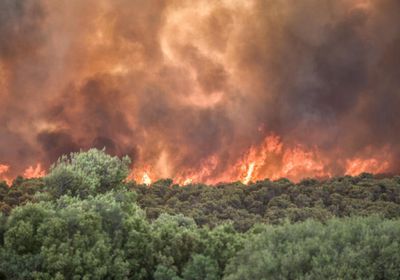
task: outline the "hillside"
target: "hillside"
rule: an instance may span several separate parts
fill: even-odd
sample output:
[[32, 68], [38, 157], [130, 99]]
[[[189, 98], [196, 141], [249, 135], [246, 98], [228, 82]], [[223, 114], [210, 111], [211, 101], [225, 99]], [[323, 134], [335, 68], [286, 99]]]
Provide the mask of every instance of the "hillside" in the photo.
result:
[[0, 186], [1, 211], [0, 220], [0, 275], [5, 279], [196, 279], [297, 279], [301, 278], [314, 279], [397, 279], [400, 275], [399, 263], [400, 225], [400, 178], [369, 175], [339, 177], [322, 181], [307, 179], [295, 184], [286, 179], [271, 181], [267, 179], [246, 185], [237, 182], [211, 186], [200, 184], [178, 186], [168, 179], [155, 182], [149, 186], [127, 181], [128, 161], [109, 156], [102, 151], [90, 150], [61, 158], [46, 177], [37, 179], [17, 178], [9, 188], [4, 182]]

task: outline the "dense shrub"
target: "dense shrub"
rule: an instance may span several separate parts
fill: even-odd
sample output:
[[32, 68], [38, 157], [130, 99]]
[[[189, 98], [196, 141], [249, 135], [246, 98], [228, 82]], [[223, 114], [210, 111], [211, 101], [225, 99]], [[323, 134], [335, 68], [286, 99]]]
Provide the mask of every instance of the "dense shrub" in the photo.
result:
[[138, 194], [138, 203], [144, 209], [149, 219], [156, 219], [161, 213], [180, 214], [193, 218], [198, 225], [206, 225], [212, 227], [232, 220], [235, 228], [240, 231], [246, 231], [257, 223], [279, 224], [286, 221], [297, 222], [313, 219], [323, 222], [333, 217], [360, 216], [380, 215], [386, 218], [400, 218], [400, 181], [398, 177], [384, 178], [379, 178], [366, 174], [355, 177], [347, 176], [318, 181], [309, 179], [296, 184], [286, 180], [271, 181], [265, 180], [254, 183], [248, 186], [240, 183], [221, 184], [216, 186], [208, 186], [201, 184], [195, 184], [183, 187], [171, 184], [165, 185], [156, 183], [150, 186], [136, 185], [132, 184], [130, 188]]
[[230, 280], [278, 279], [400, 279], [400, 221], [381, 220], [377, 217], [364, 218], [331, 219], [324, 225], [318, 222], [310, 220], [302, 223], [294, 224], [287, 224], [280, 226], [267, 226], [241, 251], [232, 259], [226, 269], [224, 279]]
[[86, 152], [72, 153], [68, 156], [62, 156], [51, 168], [49, 173], [44, 180], [46, 186], [51, 194], [57, 197], [67, 194], [73, 196], [86, 197], [89, 195], [95, 195], [109, 191], [116, 188], [121, 187], [129, 172], [130, 159], [127, 157], [120, 159], [106, 154], [104, 150], [91, 149]]

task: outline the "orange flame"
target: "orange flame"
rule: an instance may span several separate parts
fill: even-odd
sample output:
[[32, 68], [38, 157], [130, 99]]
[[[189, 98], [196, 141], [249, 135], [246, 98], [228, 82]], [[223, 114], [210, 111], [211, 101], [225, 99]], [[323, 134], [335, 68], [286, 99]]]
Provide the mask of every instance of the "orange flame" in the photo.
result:
[[8, 165], [0, 164], [0, 175], [4, 173], [8, 172], [9, 168], [9, 166]]
[[149, 166], [142, 169], [136, 168], [133, 169], [127, 178], [128, 181], [131, 180], [138, 182], [140, 184], [150, 185], [153, 181], [151, 177], [152, 177]]
[[1, 180], [5, 181], [9, 186], [12, 182], [13, 181], [4, 174], [7, 173], [9, 171], [10, 167], [9, 165], [1, 164], [0, 165], [0, 180]]
[[[258, 146], [251, 146], [245, 154], [234, 164], [222, 172], [215, 172], [220, 166], [220, 160], [216, 155], [211, 156], [201, 164], [200, 168], [195, 170], [187, 169], [179, 173], [174, 175], [174, 181], [178, 184], [185, 186], [194, 182], [211, 184], [215, 184], [221, 182], [227, 182], [240, 181], [244, 184], [248, 184], [253, 181], [261, 180], [267, 178], [274, 180], [284, 177], [297, 181], [306, 177], [311, 177], [324, 178], [332, 176], [332, 171], [327, 168], [330, 164], [329, 159], [319, 152], [318, 148], [309, 148], [299, 145], [290, 146], [284, 143], [279, 136], [273, 134], [266, 137], [264, 141]], [[345, 174], [350, 175], [357, 175], [363, 172], [376, 173], [382, 173], [389, 169], [390, 163], [387, 159], [388, 155], [381, 151], [384, 156], [380, 157], [371, 156], [371, 151], [367, 151], [368, 157], [357, 157], [349, 159], [344, 159], [344, 166]], [[153, 181], [163, 177], [159, 175], [157, 168], [146, 165], [141, 168], [135, 168], [128, 177], [127, 180], [134, 180], [142, 184], [151, 185]], [[46, 173], [41, 164], [37, 162], [36, 166], [29, 166], [22, 175], [26, 178], [36, 178], [45, 176]], [[4, 180], [10, 185], [12, 181], [7, 175], [11, 166], [4, 164], [0, 164], [0, 180]]]
[[142, 181], [141, 182], [146, 185], [150, 185], [152, 182], [152, 181], [148, 173], [146, 172], [144, 172], [142, 177]]
[[45, 172], [42, 168], [41, 164], [39, 163], [37, 163], [36, 167], [30, 166], [25, 170], [23, 175], [24, 177], [29, 179], [30, 178], [37, 178], [45, 176]]
[[292, 147], [285, 147], [280, 138], [275, 135], [269, 135], [259, 147], [251, 147], [249, 151], [238, 163], [242, 172], [240, 178], [239, 178], [242, 183], [247, 184], [253, 180], [258, 180], [266, 178], [275, 179], [283, 177], [287, 177], [294, 180], [298, 180], [306, 176], [323, 177], [331, 176], [329, 172], [324, 170], [324, 164], [317, 150], [306, 150], [299, 145]]
[[346, 161], [346, 170], [345, 174], [354, 176], [359, 174], [363, 172], [374, 173], [382, 173], [386, 171], [389, 167], [389, 162], [387, 161], [378, 161], [377, 159], [373, 158], [364, 159], [358, 158], [353, 158], [355, 159], [350, 159]]
[[[253, 160], [253, 162], [250, 162], [249, 167], [248, 165], [246, 177], [242, 180], [243, 184], [248, 184], [250, 182], [251, 178], [252, 174], [253, 176], [254, 166], [256, 164]], [[243, 165], [245, 168], [247, 167]]]
[[[315, 147], [311, 148], [307, 148], [301, 145], [290, 146], [284, 143], [278, 135], [270, 134], [259, 146], [251, 146], [245, 154], [234, 164], [221, 173], [215, 172], [219, 167], [220, 163], [220, 159], [216, 156], [211, 156], [201, 164], [200, 168], [193, 170], [185, 170], [175, 176], [174, 181], [181, 185], [188, 185], [194, 182], [213, 184], [221, 182], [227, 182], [240, 181], [244, 184], [248, 184], [253, 181], [261, 180], [267, 178], [274, 180], [285, 177], [295, 181], [308, 177], [326, 178], [336, 174], [328, 168], [331, 166], [330, 158], [325, 156]], [[373, 157], [364, 158], [344, 159], [345, 164], [344, 168], [349, 175], [357, 175], [362, 172], [381, 173], [390, 167], [389, 161]], [[152, 169], [147, 166], [145, 168], [133, 170], [130, 179], [136, 178], [136, 181], [147, 185], [151, 184], [152, 180], [159, 177], [156, 169]], [[151, 174], [148, 170], [152, 170]]]
[[183, 185], [185, 186], [191, 184], [193, 182], [191, 178], [188, 178], [184, 180]]

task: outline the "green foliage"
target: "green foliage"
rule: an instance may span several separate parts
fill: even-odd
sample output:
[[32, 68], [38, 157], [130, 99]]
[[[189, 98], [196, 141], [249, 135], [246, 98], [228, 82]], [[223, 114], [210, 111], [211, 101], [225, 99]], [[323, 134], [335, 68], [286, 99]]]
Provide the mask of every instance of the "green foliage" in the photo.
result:
[[171, 216], [167, 214], [162, 214], [152, 225], [154, 247], [154, 251], [158, 253], [155, 255], [157, 262], [169, 268], [181, 273], [184, 266], [190, 260], [191, 254], [200, 252], [202, 246], [201, 237], [194, 221], [181, 215], [175, 216]]
[[224, 279], [230, 280], [263, 279], [400, 279], [400, 267], [397, 265], [400, 261], [400, 221], [381, 220], [378, 216], [368, 218], [331, 219], [326, 225], [310, 220], [303, 223], [293, 224], [287, 224], [280, 226], [267, 226], [259, 233], [258, 237], [248, 242], [247, 246], [232, 259], [226, 269]]
[[205, 243], [203, 245], [204, 250], [203, 253], [206, 256], [211, 258], [216, 264], [218, 268], [219, 272], [219, 276], [222, 276], [222, 273], [229, 260], [236, 255], [237, 252], [243, 248], [244, 244], [244, 239], [243, 235], [238, 233], [234, 228], [231, 223], [227, 224], [223, 224], [218, 226], [212, 230], [205, 230], [203, 231]]
[[177, 276], [177, 272], [174, 269], [166, 267], [163, 265], [158, 265], [154, 274], [154, 280], [181, 280], [183, 279]]
[[13, 182], [10, 188], [4, 182], [0, 182], [0, 212], [8, 215], [13, 207], [27, 203], [27, 202], [35, 200], [35, 195], [42, 193], [44, 189], [44, 185], [42, 179], [24, 179], [21, 177], [17, 177]]
[[296, 184], [284, 179], [272, 182], [268, 180], [260, 181], [248, 186], [239, 183], [223, 184], [216, 186], [208, 186], [200, 184], [195, 184], [183, 187], [160, 181], [150, 187], [132, 184], [131, 189], [137, 192], [139, 205], [144, 208], [149, 219], [154, 220], [162, 213], [181, 214], [193, 218], [198, 225], [214, 227], [232, 220], [235, 229], [244, 232], [257, 223], [280, 224], [286, 221], [297, 222], [313, 219], [324, 222], [333, 217], [360, 216], [367, 216], [378, 214], [386, 218], [400, 218], [400, 181], [398, 177], [386, 178], [378, 178], [368, 174], [362, 174], [356, 177], [347, 176], [334, 178], [324, 181], [308, 179]]
[[146, 279], [152, 268], [151, 254], [150, 229], [142, 211], [134, 204], [130, 193], [109, 193], [84, 200], [65, 196], [54, 202], [41, 202], [16, 208], [8, 218], [6, 231], [4, 235], [4, 246], [0, 268], [9, 278], [24, 279], [76, 279], [103, 279], [107, 278], [122, 279], [129, 276], [135, 279]]
[[96, 195], [99, 193], [104, 193], [108, 191], [122, 186], [123, 182], [129, 173], [129, 168], [130, 160], [127, 156], [122, 159], [105, 154], [104, 150], [91, 149], [86, 152], [72, 153], [68, 156], [62, 156], [51, 168], [50, 172], [45, 178], [45, 183], [51, 194], [56, 197], [59, 197], [66, 194], [83, 198], [89, 195]]
[[183, 278], [186, 280], [216, 280], [220, 279], [218, 266], [217, 262], [209, 257], [201, 255], [194, 255], [191, 260], [186, 266], [183, 272]]

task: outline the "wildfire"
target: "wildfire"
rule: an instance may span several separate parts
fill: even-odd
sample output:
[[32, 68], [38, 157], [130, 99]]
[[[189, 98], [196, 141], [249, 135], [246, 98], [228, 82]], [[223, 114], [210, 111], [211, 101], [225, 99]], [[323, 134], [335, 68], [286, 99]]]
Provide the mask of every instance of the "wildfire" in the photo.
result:
[[150, 185], [152, 182], [152, 181], [148, 173], [146, 172], [144, 172], [142, 178], [142, 183], [146, 185]]
[[152, 177], [152, 172], [149, 170], [151, 170], [149, 166], [145, 166], [147, 167], [139, 168], [135, 168], [132, 170], [131, 171], [127, 178], [127, 181], [132, 181], [132, 180], [139, 183], [140, 184], [149, 185], [153, 182]]
[[349, 175], [353, 175], [351, 176], [357, 175], [363, 172], [376, 173], [381, 173], [386, 171], [389, 167], [389, 162], [387, 161], [378, 161], [378, 160], [374, 158], [364, 159], [358, 158], [354, 158], [356, 159], [347, 160], [346, 163], [346, 174]]
[[45, 176], [45, 172], [42, 168], [41, 164], [39, 163], [37, 163], [36, 167], [30, 166], [25, 170], [23, 176], [26, 178], [37, 178]]
[[[248, 153], [235, 165], [240, 166], [241, 174], [242, 174], [239, 179], [242, 183], [247, 184], [253, 180], [258, 180], [266, 178], [274, 179], [278, 179], [282, 177], [286, 177], [294, 180], [298, 180], [307, 176], [320, 177], [326, 177], [331, 176], [330, 172], [325, 170], [325, 166], [323, 162], [322, 157], [316, 149], [308, 150], [299, 145], [292, 147], [286, 147], [278, 136], [274, 135], [269, 135], [259, 147], [255, 146], [250, 148]], [[237, 169], [233, 168], [232, 176], [234, 177]]]
[[[251, 146], [246, 153], [233, 164], [227, 167], [225, 171], [214, 174], [213, 172], [219, 168], [220, 160], [217, 156], [212, 156], [203, 162], [200, 167], [194, 170], [185, 170], [172, 177], [176, 183], [184, 186], [195, 182], [211, 184], [215, 184], [221, 182], [227, 182], [240, 181], [244, 184], [248, 184], [252, 181], [261, 180], [267, 178], [274, 180], [284, 177], [295, 181], [308, 177], [327, 178], [337, 174], [330, 168], [331, 164], [329, 157], [327, 157], [316, 148], [307, 148], [299, 144], [292, 146], [286, 145], [278, 135], [270, 134], [259, 146]], [[365, 159], [359, 158], [345, 160], [345, 166], [346, 174], [353, 175], [357, 175], [363, 172], [381, 173], [388, 169], [390, 165], [387, 160], [383, 160], [373, 157], [369, 157]], [[133, 170], [129, 178], [146, 185], [151, 185], [152, 179], [161, 178], [163, 176], [158, 176], [157, 169], [146, 166], [145, 168]]]
[[[44, 176], [49, 163], [64, 153], [97, 147], [119, 156], [127, 154], [133, 158], [134, 166], [128, 179], [147, 185], [161, 178], [170, 178], [180, 185], [195, 183], [215, 184], [220, 182], [237, 181], [247, 184], [264, 178], [277, 179], [284, 177], [296, 181], [306, 177], [320, 177], [367, 172], [399, 171], [399, 164], [393, 158], [380, 156], [377, 147], [388, 145], [389, 155], [396, 155], [400, 152], [396, 140], [400, 137], [398, 114], [397, 78], [400, 68], [393, 58], [398, 56], [398, 26], [397, 0], [375, 1], [371, 0], [323, 1], [267, 1], [199, 1], [64, 1], [61, 8], [57, 1], [34, 1], [35, 5], [28, 4], [12, 5], [10, 1], [0, 1], [0, 9], [7, 17], [1, 29], [5, 52], [0, 53], [0, 108], [1, 138], [0, 179], [10, 181], [19, 174], [29, 178]], [[311, 6], [317, 17], [310, 17]], [[382, 34], [376, 30], [392, 30]], [[370, 145], [373, 151], [365, 151]]]
[[246, 171], [246, 175], [245, 178], [241, 181], [245, 184], [248, 184], [250, 181], [252, 177], [252, 175], [254, 170], [255, 162], [251, 162], [248, 167], [247, 169], [246, 165], [242, 165], [243, 169], [248, 170]]
[[0, 164], [0, 175], [7, 172], [9, 170], [9, 166], [8, 165]]
[[9, 186], [11, 183], [11, 179], [8, 178], [8, 177], [4, 174], [8, 172], [10, 168], [9, 166], [4, 164], [0, 164], [0, 180], [4, 180]]
[[[34, 166], [30, 166], [26, 168], [23, 174], [23, 177], [28, 178], [37, 178], [45, 176], [45, 171], [40, 163], [37, 163], [35, 167]], [[4, 180], [8, 185], [12, 185], [12, 178], [6, 174], [10, 171], [10, 165], [0, 164], [0, 180]]]
[[[274, 180], [284, 177], [297, 181], [306, 177], [315, 177], [324, 178], [332, 176], [332, 172], [328, 167], [330, 163], [316, 148], [308, 149], [300, 145], [290, 146], [284, 143], [278, 135], [270, 134], [259, 146], [251, 146], [235, 164], [227, 167], [225, 171], [216, 174], [212, 173], [219, 168], [220, 160], [217, 156], [212, 156], [203, 162], [200, 167], [195, 170], [184, 170], [180, 173], [171, 176], [176, 183], [184, 186], [195, 182], [211, 184], [215, 184], [221, 182], [227, 182], [240, 181], [244, 184], [248, 184], [252, 181], [260, 180], [266, 178]], [[382, 173], [389, 169], [390, 165], [389, 161], [376, 157], [369, 156], [365, 158], [359, 157], [345, 160], [345, 174], [352, 175], [357, 175], [363, 172], [378, 173]], [[154, 180], [162, 178], [156, 167], [146, 165], [142, 168], [134, 168], [126, 180], [134, 180], [140, 184], [151, 185]], [[23, 177], [28, 178], [36, 178], [45, 176], [46, 173], [41, 164], [37, 162], [36, 166], [30, 166], [23, 172]], [[4, 164], [0, 164], [0, 179], [5, 181], [10, 185], [12, 181], [8, 175], [11, 166]]]
[[192, 179], [191, 178], [187, 178], [183, 183], [183, 185], [188, 185], [192, 183]]

